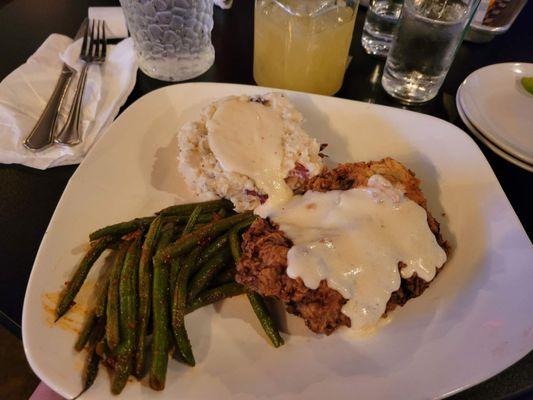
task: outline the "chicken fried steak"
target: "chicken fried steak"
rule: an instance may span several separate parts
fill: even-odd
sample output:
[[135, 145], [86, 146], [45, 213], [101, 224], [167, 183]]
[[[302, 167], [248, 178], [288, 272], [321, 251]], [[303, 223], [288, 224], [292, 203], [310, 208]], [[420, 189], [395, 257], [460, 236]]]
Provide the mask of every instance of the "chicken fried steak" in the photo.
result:
[[[337, 291], [328, 287], [326, 280], [322, 280], [317, 289], [311, 289], [305, 286], [301, 278], [293, 279], [287, 275], [287, 253], [293, 244], [277, 226], [269, 220], [258, 218], [243, 236], [243, 256], [237, 267], [236, 280], [251, 289], [265, 296], [271, 296], [279, 299], [285, 303], [287, 311], [303, 318], [306, 324], [313, 332], [331, 334], [339, 325], [351, 326], [350, 318], [340, 311], [347, 300]], [[405, 191], [405, 196], [425, 209], [427, 213], [427, 222], [439, 245], [447, 254], [450, 248], [440, 234], [439, 224], [426, 209], [426, 200], [419, 186], [420, 182], [411, 171], [393, 159], [387, 158], [380, 161], [342, 164], [331, 170], [326, 170], [319, 175], [311, 179], [304, 185], [303, 192], [310, 191], [326, 192], [333, 190], [347, 190], [366, 186], [369, 178], [379, 173], [396, 187], [400, 187]], [[393, 293], [387, 304], [385, 313], [405, 304], [410, 299], [418, 296], [429, 286], [429, 282], [417, 277], [416, 273], [409, 278], [402, 278], [400, 288]], [[400, 270], [405, 265], [401, 262], [397, 265]]]

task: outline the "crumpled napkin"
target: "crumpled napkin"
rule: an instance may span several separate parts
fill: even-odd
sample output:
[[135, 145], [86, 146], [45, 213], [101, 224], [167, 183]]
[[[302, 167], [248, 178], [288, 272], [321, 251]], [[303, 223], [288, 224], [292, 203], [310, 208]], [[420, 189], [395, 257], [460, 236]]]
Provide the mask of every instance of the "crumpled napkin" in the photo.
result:
[[86, 154], [114, 119], [135, 85], [137, 66], [132, 38], [126, 38], [114, 46], [108, 45], [106, 63], [99, 65], [93, 64], [89, 68], [82, 106], [81, 125], [83, 142], [75, 146], [70, 146], [55, 144], [39, 151], [32, 151], [25, 148], [23, 142], [36, 123], [51, 95], [59, 77], [64, 61], [79, 72], [73, 76], [60, 112], [57, 129], [61, 129], [69, 112], [81, 68], [83, 64], [79, 59], [81, 40], [74, 42], [68, 37], [53, 33], [28, 60], [4, 79], [0, 84], [0, 163], [16, 163], [40, 169], [44, 169], [56, 166], [80, 163]]
[[232, 7], [233, 1], [234, 0], [214, 0], [214, 4], [223, 9], [228, 9]]

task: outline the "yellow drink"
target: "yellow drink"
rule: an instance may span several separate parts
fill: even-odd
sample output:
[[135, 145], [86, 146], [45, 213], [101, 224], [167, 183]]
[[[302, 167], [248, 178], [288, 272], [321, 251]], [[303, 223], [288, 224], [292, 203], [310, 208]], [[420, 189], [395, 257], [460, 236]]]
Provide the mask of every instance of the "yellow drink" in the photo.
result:
[[323, 11], [308, 13], [304, 10], [300, 12], [294, 12], [294, 8], [310, 7], [322, 2], [306, 0], [256, 0], [255, 10], [254, 57], [254, 78], [258, 85], [331, 95], [337, 92], [342, 84], [353, 31], [358, 2], [338, 1], [343, 5], [331, 6]]

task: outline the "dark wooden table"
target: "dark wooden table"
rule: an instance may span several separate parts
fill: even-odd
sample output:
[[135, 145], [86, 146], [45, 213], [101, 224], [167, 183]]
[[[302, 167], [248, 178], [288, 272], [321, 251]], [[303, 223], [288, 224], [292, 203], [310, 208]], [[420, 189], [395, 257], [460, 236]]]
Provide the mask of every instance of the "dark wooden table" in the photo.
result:
[[[77, 166], [60, 167], [42, 171], [15, 165], [0, 165], [0, 322], [19, 336], [24, 293], [35, 255], [49, 221], [67, 182]], [[52, 32], [73, 36], [86, 13], [89, 5], [119, 5], [113, 1], [61, 0], [0, 0], [0, 80], [26, 60]], [[437, 98], [429, 103], [411, 109], [447, 120], [468, 132], [458, 117], [454, 101], [457, 88], [464, 78], [473, 71], [486, 65], [512, 61], [533, 62], [533, 4], [529, 3], [524, 9], [509, 32], [487, 44], [463, 43]], [[252, 73], [253, 51], [253, 0], [236, 0], [236, 5], [229, 12], [216, 9], [213, 41], [216, 51], [216, 64], [196, 81], [206, 81], [254, 84]], [[404, 107], [389, 97], [379, 85], [384, 62], [365, 54], [360, 44], [361, 32], [366, 10], [359, 10], [351, 51], [354, 58], [347, 71], [344, 84], [338, 95], [339, 97], [399, 107]], [[474, 138], [487, 158], [530, 238], [533, 232], [532, 205], [533, 174], [524, 171], [493, 154], [488, 148]], [[494, 378], [458, 395], [453, 399], [470, 399], [533, 398], [533, 352]], [[167, 84], [147, 77], [139, 72], [137, 83], [124, 108], [144, 94]]]

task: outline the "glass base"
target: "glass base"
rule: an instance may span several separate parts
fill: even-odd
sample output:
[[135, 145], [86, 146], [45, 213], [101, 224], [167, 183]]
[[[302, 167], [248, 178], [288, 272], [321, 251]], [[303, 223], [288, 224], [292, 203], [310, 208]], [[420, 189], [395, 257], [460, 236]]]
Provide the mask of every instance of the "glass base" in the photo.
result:
[[178, 82], [188, 80], [196, 77], [206, 72], [214, 64], [215, 54], [213, 46], [209, 46], [204, 52], [189, 58], [168, 57], [156, 59], [146, 59], [141, 56], [137, 57], [140, 70], [150, 77], [160, 80], [170, 82]]
[[386, 66], [381, 82], [384, 89], [388, 94], [406, 104], [417, 104], [427, 102], [435, 98], [443, 81], [437, 82], [433, 79], [424, 77], [419, 74], [415, 77], [406, 74], [405, 76], [397, 77], [394, 76], [388, 71]]
[[372, 55], [377, 56], [385, 59], [389, 51], [391, 42], [389, 41], [382, 40], [367, 33], [363, 32], [361, 43], [366, 53]]

